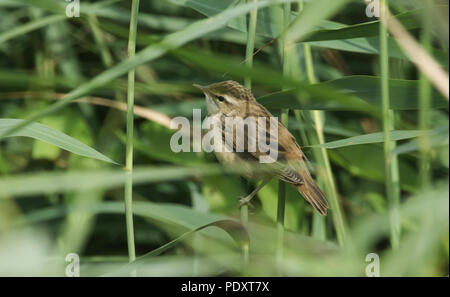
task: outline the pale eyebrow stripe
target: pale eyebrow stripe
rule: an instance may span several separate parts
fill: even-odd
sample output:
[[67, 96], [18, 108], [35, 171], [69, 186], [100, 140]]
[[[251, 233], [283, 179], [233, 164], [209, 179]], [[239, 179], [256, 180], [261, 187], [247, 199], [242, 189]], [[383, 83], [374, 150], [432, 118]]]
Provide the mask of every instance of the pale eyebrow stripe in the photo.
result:
[[232, 104], [237, 105], [237, 100], [227, 95], [222, 95], [225, 99], [227, 102]]

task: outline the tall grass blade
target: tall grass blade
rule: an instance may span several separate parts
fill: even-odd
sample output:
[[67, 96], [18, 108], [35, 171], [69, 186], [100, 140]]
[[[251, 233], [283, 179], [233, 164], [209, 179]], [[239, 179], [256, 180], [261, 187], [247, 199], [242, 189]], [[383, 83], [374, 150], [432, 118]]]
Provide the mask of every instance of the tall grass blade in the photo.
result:
[[331, 2], [326, 0], [315, 0], [306, 5], [301, 13], [302, 15], [300, 18], [296, 18], [294, 22], [290, 25], [291, 27], [286, 37], [289, 43], [297, 42], [304, 39], [320, 22], [322, 20], [326, 19], [331, 16], [335, 13], [350, 0], [335, 0]]
[[[277, 242], [276, 257], [277, 265], [278, 267], [283, 260], [284, 252], [284, 238], [286, 199], [286, 185], [281, 179], [278, 183], [277, 217]], [[291, 77], [291, 68], [290, 61], [291, 59], [292, 45], [287, 43], [286, 37], [284, 35], [281, 39], [282, 54], [283, 64], [283, 77]], [[285, 3], [283, 6], [283, 31], [287, 29], [290, 25], [291, 7], [291, 3]], [[281, 109], [281, 121], [284, 126], [288, 129], [289, 115], [289, 109]]]
[[[380, 32], [379, 31], [380, 21], [370, 21], [372, 22], [361, 23], [356, 25], [352, 25], [337, 29], [320, 30], [309, 33], [309, 37], [303, 40], [306, 41], [321, 41], [328, 40], [349, 39], [365, 37], [363, 38], [378, 36]], [[416, 29], [421, 26], [420, 17], [423, 13], [423, 9], [416, 9], [405, 12], [399, 14], [394, 16], [407, 30]], [[448, 6], [442, 6], [442, 9], [448, 9]]]
[[17, 27], [13, 29], [0, 33], [0, 44], [5, 42], [16, 37], [23, 36], [23, 34], [37, 30], [48, 25], [60, 22], [66, 19], [66, 15], [52, 15], [42, 18], [41, 18]]
[[[419, 123], [419, 129], [424, 130], [429, 129], [430, 123], [430, 109], [432, 93], [431, 83], [423, 73], [420, 73], [419, 80], [419, 102], [420, 107], [418, 115]], [[431, 145], [429, 135], [422, 135], [419, 139], [420, 148], [419, 175], [420, 181], [423, 189], [427, 189], [430, 185], [431, 178], [430, 171], [430, 155]], [[425, 12], [422, 16], [422, 24], [421, 39], [422, 47], [430, 54], [432, 54], [432, 25], [431, 2], [427, 0], [425, 3]]]
[[[14, 132], [6, 137], [16, 137], [20, 136], [25, 137], [30, 137], [51, 144], [78, 155], [99, 160], [118, 165], [119, 164], [92, 148], [74, 138], [71, 137], [61, 132], [39, 123], [33, 123], [18, 132]], [[24, 122], [24, 120], [18, 119], [0, 119], [0, 134], [5, 131]]]
[[[350, 146], [367, 144], [380, 143], [384, 142], [384, 132], [378, 132], [362, 135], [354, 136], [344, 139], [334, 141], [310, 146], [313, 147], [320, 147], [324, 148], [331, 149], [346, 147]], [[432, 135], [436, 133], [435, 131], [409, 130], [390, 130], [390, 139], [393, 141], [403, 140], [420, 137]]]
[[[330, 202], [332, 214], [338, 241], [341, 246], [345, 245], [346, 237], [346, 229], [342, 212], [341, 207], [338, 200], [338, 196], [329, 159], [328, 154], [325, 148], [319, 148], [320, 153], [316, 153], [318, 163], [320, 167], [318, 171], [318, 175], [322, 180], [325, 186], [325, 191]], [[316, 132], [317, 139], [319, 144], [323, 144], [325, 141], [323, 129], [324, 115], [321, 111], [315, 110], [310, 112], [313, 120]], [[305, 61], [308, 79], [311, 84], [317, 84], [314, 68], [311, 49], [309, 45], [305, 44]], [[319, 223], [319, 225], [324, 225], [324, 219], [316, 219]], [[324, 227], [317, 227], [317, 229], [324, 229]]]
[[[384, 143], [385, 165], [385, 171], [386, 175], [385, 179], [387, 196], [389, 201], [391, 240], [391, 244], [394, 249], [399, 248], [400, 236], [400, 229], [399, 206], [400, 198], [398, 163], [398, 159], [396, 155], [392, 155], [391, 152], [395, 147], [395, 142], [391, 140], [390, 133], [393, 127], [393, 112], [390, 108], [389, 77], [388, 36], [387, 26], [380, 22], [380, 34], [381, 54], [380, 58], [381, 68], [381, 83], [382, 97], [383, 119]], [[388, 0], [381, 0], [380, 5], [381, 17], [387, 17], [388, 5]]]
[[[257, 21], [258, 9], [254, 9], [250, 11], [250, 16], [248, 24], [248, 29], [246, 51], [246, 66], [251, 69], [253, 65], [253, 54], [255, 45], [256, 31]], [[243, 205], [241, 208], [241, 221], [245, 228], [248, 228], [248, 205]], [[245, 270], [249, 262], [249, 254], [248, 245], [244, 247], [243, 251]], [[251, 77], [245, 77], [244, 84], [250, 90], [252, 85], [251, 81]], [[245, 183], [244, 187], [247, 192], [248, 186], [247, 188], [248, 183]], [[259, 0], [248, 0], [248, 3], [255, 1]]]
[[[132, 208], [133, 186], [132, 174], [133, 170], [133, 141], [134, 119], [134, 94], [135, 70], [131, 69], [128, 74], [128, 88], [127, 107], [126, 150], [126, 162], [125, 166], [127, 178], [125, 185], [125, 206], [127, 237], [129, 260], [131, 262], [135, 261], [136, 257], [134, 235], [133, 212]], [[136, 37], [139, 8], [139, 0], [132, 0], [130, 28], [128, 50], [129, 59], [133, 59], [135, 57]]]

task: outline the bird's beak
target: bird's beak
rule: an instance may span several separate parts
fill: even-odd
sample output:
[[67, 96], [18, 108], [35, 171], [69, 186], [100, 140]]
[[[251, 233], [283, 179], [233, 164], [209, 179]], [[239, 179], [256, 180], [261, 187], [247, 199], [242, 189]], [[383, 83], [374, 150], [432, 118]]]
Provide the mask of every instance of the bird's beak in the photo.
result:
[[212, 93], [210, 93], [209, 90], [207, 86], [202, 86], [197, 84], [193, 84], [193, 86], [199, 89], [207, 96], [208, 96]]
[[208, 89], [205, 87], [197, 84], [193, 84], [193, 86], [203, 91], [204, 93], [205, 89]]

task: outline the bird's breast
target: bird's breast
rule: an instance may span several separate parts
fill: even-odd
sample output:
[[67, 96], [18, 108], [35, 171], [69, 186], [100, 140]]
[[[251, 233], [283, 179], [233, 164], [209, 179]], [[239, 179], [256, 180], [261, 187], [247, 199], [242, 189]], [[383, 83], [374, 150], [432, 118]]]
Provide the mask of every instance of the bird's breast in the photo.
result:
[[252, 177], [252, 173], [253, 171], [250, 164], [249, 164], [238, 155], [240, 154], [233, 151], [233, 145], [226, 145], [222, 130], [223, 128], [221, 118], [222, 115], [219, 113], [217, 114], [208, 116], [207, 120], [209, 120], [211, 124], [208, 133], [213, 139], [220, 140], [218, 143], [214, 142], [214, 153], [217, 158], [222, 164], [231, 165], [231, 166], [235, 164], [238, 165], [240, 170], [242, 170], [242, 175], [249, 178]]

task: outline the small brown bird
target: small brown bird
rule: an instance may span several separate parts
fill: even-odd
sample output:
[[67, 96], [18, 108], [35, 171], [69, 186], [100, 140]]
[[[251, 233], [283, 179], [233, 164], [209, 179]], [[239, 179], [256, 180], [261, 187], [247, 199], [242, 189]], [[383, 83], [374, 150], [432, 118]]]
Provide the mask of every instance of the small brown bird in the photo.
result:
[[[214, 151], [217, 157], [223, 164], [239, 164], [243, 171], [243, 175], [248, 178], [263, 178], [263, 182], [248, 196], [240, 199], [240, 205], [249, 203], [250, 201], [264, 185], [268, 183], [272, 177], [276, 177], [290, 184], [297, 189], [310, 204], [322, 215], [326, 215], [329, 207], [326, 197], [310, 175], [306, 165], [306, 157], [292, 135], [282, 123], [275, 121], [277, 135], [271, 135], [272, 129], [267, 129], [276, 118], [264, 107], [257, 102], [250, 90], [234, 81], [224, 81], [207, 86], [193, 85], [203, 91], [206, 97], [208, 117], [220, 123], [222, 128], [217, 132], [219, 137], [231, 150]], [[267, 172], [263, 175], [255, 171], [251, 163], [260, 161], [262, 156], [270, 158], [269, 151], [263, 150], [257, 145], [255, 150], [249, 149], [252, 138], [254, 142], [261, 138], [260, 130], [264, 130], [264, 141], [267, 145], [268, 140], [276, 140], [277, 158], [270, 163], [270, 173], [267, 177]], [[243, 137], [243, 151], [238, 149], [239, 140], [236, 136], [236, 127], [229, 129], [226, 124], [227, 119], [234, 119], [237, 118], [247, 119], [252, 118], [256, 123], [257, 133], [249, 133], [248, 126]], [[263, 118], [264, 124], [260, 125], [259, 118]]]

